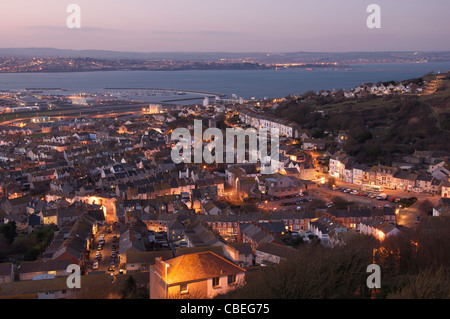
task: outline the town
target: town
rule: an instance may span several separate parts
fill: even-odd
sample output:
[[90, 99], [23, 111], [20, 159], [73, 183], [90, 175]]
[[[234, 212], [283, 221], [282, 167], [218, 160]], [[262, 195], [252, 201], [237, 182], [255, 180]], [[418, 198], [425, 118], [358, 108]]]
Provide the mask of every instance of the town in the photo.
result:
[[[122, 284], [131, 277], [147, 298], [214, 298], [244, 285], [247, 274], [279, 264], [291, 257], [299, 246], [319, 244], [326, 247], [341, 247], [355, 237], [368, 236], [382, 242], [399, 234], [405, 229], [429, 229], [449, 216], [450, 180], [449, 152], [445, 150], [419, 150], [404, 156], [391, 166], [362, 164], [343, 150], [349, 134], [343, 130], [327, 132], [327, 138], [313, 138], [313, 132], [292, 121], [275, 116], [272, 112], [284, 101], [276, 99], [235, 101], [229, 104], [210, 103], [207, 98], [202, 105], [148, 105], [132, 112], [95, 112], [100, 107], [116, 100], [94, 99], [92, 115], [51, 116], [12, 118], [1, 126], [0, 155], [1, 168], [0, 187], [0, 296], [11, 298], [108, 298], [118, 294]], [[269, 158], [273, 174], [262, 174], [263, 165], [249, 160], [236, 163], [174, 163], [170, 155], [176, 144], [170, 135], [178, 128], [185, 128], [193, 133], [195, 120], [206, 129], [218, 129], [223, 132], [231, 128], [276, 129], [279, 133], [279, 156]], [[418, 84], [366, 85], [344, 92], [347, 99], [365, 98], [366, 94], [383, 95], [421, 94], [448, 80], [448, 75], [441, 75], [433, 82]], [[18, 98], [40, 109], [50, 103], [36, 94], [22, 95], [3, 91], [3, 100], [14, 104]], [[70, 275], [66, 270], [72, 263], [80, 266], [83, 278], [81, 289], [67, 289], [65, 278]], [[316, 96], [335, 96], [333, 92], [321, 91]], [[201, 147], [207, 147], [210, 142], [203, 139]], [[254, 150], [246, 148], [246, 159]], [[105, 288], [98, 292], [98, 284]]]

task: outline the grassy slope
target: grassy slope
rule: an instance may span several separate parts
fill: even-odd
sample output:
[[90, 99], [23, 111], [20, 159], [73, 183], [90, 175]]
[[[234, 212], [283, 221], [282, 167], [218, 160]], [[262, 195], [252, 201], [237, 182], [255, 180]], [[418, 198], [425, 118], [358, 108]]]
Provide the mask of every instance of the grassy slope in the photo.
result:
[[[312, 104], [293, 101], [283, 104], [277, 109], [277, 115], [296, 121], [303, 127], [320, 133], [327, 130], [344, 130], [349, 132], [351, 138], [346, 150], [362, 162], [371, 163], [384, 162], [388, 163], [396, 157], [408, 154], [417, 150], [448, 150], [447, 141], [450, 137], [450, 81], [446, 80], [441, 83], [441, 89], [429, 95], [413, 95], [409, 94], [373, 97], [364, 99], [346, 100], [339, 102], [318, 103]], [[325, 111], [328, 116], [324, 119], [313, 111]], [[364, 137], [369, 131], [372, 136]]]

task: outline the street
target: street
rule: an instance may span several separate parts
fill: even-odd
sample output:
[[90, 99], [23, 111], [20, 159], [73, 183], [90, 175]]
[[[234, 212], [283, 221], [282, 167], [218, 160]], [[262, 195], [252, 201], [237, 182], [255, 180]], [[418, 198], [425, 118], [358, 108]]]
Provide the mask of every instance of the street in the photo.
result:
[[[89, 263], [88, 272], [107, 272], [110, 267], [111, 261], [114, 261], [114, 272], [108, 272], [110, 273], [119, 274], [119, 259], [118, 255], [119, 239], [119, 231], [115, 228], [103, 226], [95, 236], [90, 254], [89, 255]], [[98, 269], [92, 269], [92, 265], [95, 260], [99, 245], [99, 241], [102, 236], [104, 237], [104, 244], [100, 252], [102, 257], [98, 264]], [[114, 243], [116, 246], [117, 257], [113, 259], [111, 256]], [[112, 229], [112, 232], [108, 233], [107, 230], [108, 228]], [[117, 240], [113, 243], [113, 237], [116, 236]]]
[[[417, 215], [423, 217], [427, 214], [417, 208], [425, 201], [429, 201], [432, 206], [436, 206], [440, 198], [439, 196], [425, 193], [418, 193], [399, 190], [384, 189], [382, 193], [400, 198], [406, 198], [417, 197], [417, 202], [409, 208], [400, 208], [397, 218], [397, 224], [407, 227], [414, 227], [416, 224]], [[348, 193], [344, 193], [339, 190], [334, 190], [324, 185], [320, 187], [310, 191], [310, 194], [315, 194], [320, 198], [331, 200], [332, 197], [341, 197], [348, 201], [352, 201], [356, 203], [360, 203], [364, 205], [383, 206], [387, 204], [391, 206], [398, 206], [398, 204], [383, 200], [379, 201], [379, 200], [357, 195], [353, 195]], [[361, 191], [361, 186], [359, 185], [351, 184], [340, 181], [335, 181], [335, 185], [340, 188], [356, 190]]]

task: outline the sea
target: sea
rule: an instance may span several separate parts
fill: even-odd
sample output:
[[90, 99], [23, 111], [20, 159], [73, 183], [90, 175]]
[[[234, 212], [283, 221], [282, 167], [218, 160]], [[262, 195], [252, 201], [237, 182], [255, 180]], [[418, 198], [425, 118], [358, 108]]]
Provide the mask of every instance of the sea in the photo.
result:
[[[228, 70], [206, 71], [199, 70], [179, 71], [111, 71], [48, 73], [0, 73], [0, 91], [21, 91], [32, 88], [41, 89], [46, 93], [51, 94], [69, 95], [85, 93], [94, 94], [108, 94], [125, 97], [133, 100], [153, 103], [184, 104], [193, 104], [198, 103], [209, 93], [162, 93], [151, 89], [190, 90], [223, 94], [225, 98], [240, 97], [247, 100], [251, 99], [280, 98], [290, 95], [297, 95], [309, 91], [351, 89], [363, 83], [383, 81], [399, 81], [419, 77], [431, 72], [445, 72], [450, 71], [450, 62], [432, 63], [365, 64], [361, 65], [351, 65], [346, 68], [332, 68], [265, 70]], [[52, 90], [56, 88], [64, 90]]]

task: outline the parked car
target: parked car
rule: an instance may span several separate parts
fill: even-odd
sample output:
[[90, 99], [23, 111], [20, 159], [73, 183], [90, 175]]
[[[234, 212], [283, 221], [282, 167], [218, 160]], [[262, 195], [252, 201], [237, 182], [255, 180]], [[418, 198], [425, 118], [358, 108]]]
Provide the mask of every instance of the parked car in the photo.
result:
[[94, 261], [92, 265], [92, 269], [94, 270], [98, 269], [99, 265], [97, 260], [95, 261]]

